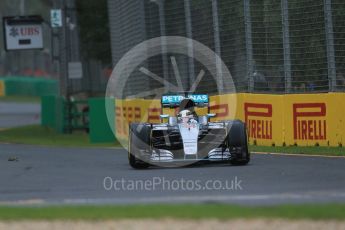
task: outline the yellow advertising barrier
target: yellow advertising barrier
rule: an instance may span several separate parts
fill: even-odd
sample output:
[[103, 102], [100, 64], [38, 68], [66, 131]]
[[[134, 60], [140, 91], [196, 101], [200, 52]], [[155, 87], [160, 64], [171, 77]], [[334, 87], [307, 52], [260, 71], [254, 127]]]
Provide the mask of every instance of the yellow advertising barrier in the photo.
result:
[[116, 128], [115, 126], [116, 133], [116, 137], [120, 139], [127, 139], [128, 135], [128, 128], [130, 123], [134, 122], [138, 122], [142, 123], [146, 122], [153, 123], [159, 123], [160, 121], [161, 108], [160, 101], [158, 100], [131, 99], [129, 100], [121, 100], [115, 99], [115, 120]]
[[331, 97], [335, 95], [327, 94], [305, 94], [301, 95], [284, 95], [284, 109], [286, 116], [284, 120], [285, 124], [288, 128], [286, 129], [285, 138], [286, 143], [290, 144], [294, 144], [302, 146], [308, 146], [317, 145], [328, 146], [328, 139], [332, 139], [328, 131], [336, 123], [335, 118], [335, 113], [331, 113]]
[[216, 114], [216, 118], [213, 118], [212, 121], [227, 120], [235, 119], [238, 115], [238, 110], [239, 102], [238, 97], [239, 99], [239, 94], [224, 94], [226, 95], [212, 96], [210, 98], [210, 112]]
[[[216, 118], [211, 119], [214, 121], [237, 119], [244, 121], [247, 127], [250, 144], [254, 144], [266, 146], [279, 146], [288, 145], [311, 146], [317, 145], [324, 146], [337, 146], [345, 144], [345, 93], [305, 94], [295, 94], [279, 95], [259, 94], [239, 93], [214, 96], [210, 96], [210, 112], [216, 114]], [[130, 99], [132, 100], [116, 100], [116, 134], [117, 138], [127, 138], [128, 134], [128, 124], [132, 122], [140, 122], [159, 123], [160, 119], [159, 115], [162, 113], [159, 100]], [[163, 113], [171, 115], [178, 112], [164, 109]], [[207, 110], [199, 110], [198, 114], [204, 114]]]
[[329, 145], [332, 146], [337, 146], [341, 145], [344, 146], [345, 144], [345, 93], [329, 93], [330, 97], [328, 101], [328, 110], [327, 112], [331, 115], [327, 131], [328, 135]]
[[3, 80], [0, 80], [0, 96], [5, 96], [5, 85]]
[[250, 144], [264, 145], [268, 146], [273, 145], [283, 145], [284, 139], [284, 132], [285, 128], [284, 123], [284, 113], [283, 96], [279, 95], [251, 94], [243, 94], [241, 105], [243, 106], [239, 109], [244, 113], [238, 118], [242, 120], [246, 123], [249, 139]]

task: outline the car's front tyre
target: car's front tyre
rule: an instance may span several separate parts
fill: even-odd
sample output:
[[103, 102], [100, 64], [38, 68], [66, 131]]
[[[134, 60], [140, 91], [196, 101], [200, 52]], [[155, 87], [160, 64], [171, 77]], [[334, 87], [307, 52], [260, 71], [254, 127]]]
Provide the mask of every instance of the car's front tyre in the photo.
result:
[[248, 147], [248, 140], [246, 127], [245, 123], [239, 120], [235, 120], [228, 123], [228, 130], [227, 141], [228, 147], [231, 153], [231, 158], [230, 163], [233, 165], [245, 165], [249, 163], [250, 159], [250, 153]]
[[129, 163], [132, 168], [139, 169], [144, 169], [149, 167], [150, 165], [146, 162], [141, 159], [140, 158], [140, 150], [145, 150], [149, 149], [150, 145], [150, 139], [151, 127], [146, 124], [131, 123], [129, 127], [129, 135], [128, 142], [129, 140], [128, 149], [128, 157]]

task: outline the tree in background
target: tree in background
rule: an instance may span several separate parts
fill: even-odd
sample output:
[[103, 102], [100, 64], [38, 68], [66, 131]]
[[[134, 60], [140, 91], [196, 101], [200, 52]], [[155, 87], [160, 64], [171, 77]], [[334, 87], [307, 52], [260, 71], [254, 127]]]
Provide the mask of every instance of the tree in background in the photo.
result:
[[96, 1], [92, 0], [81, 0], [76, 2], [78, 21], [80, 28], [81, 51], [84, 58], [91, 59], [95, 59], [107, 64], [111, 63], [110, 38], [108, 18], [107, 0], [100, 0]]

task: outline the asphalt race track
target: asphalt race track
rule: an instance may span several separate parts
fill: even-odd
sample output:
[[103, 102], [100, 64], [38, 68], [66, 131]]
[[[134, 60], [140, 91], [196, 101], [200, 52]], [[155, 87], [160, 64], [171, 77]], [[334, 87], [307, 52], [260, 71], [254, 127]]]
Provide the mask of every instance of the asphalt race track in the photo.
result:
[[41, 107], [39, 103], [22, 103], [4, 102], [0, 102], [0, 129], [3, 128], [8, 128], [12, 127], [25, 125], [38, 124], [40, 123], [40, 119]]
[[[284, 203], [324, 202], [345, 202], [345, 158], [290, 156], [253, 154], [251, 163], [247, 166], [213, 165], [204, 165], [180, 168], [152, 168], [145, 170], [134, 170], [128, 165], [126, 151], [122, 149], [98, 149], [41, 147], [22, 145], [0, 144], [0, 204], [104, 204], [157, 203], [165, 202], [172, 203], [187, 202], [196, 203], [232, 203], [250, 205], [261, 204], [265, 205]], [[137, 183], [135, 188], [132, 183]]]

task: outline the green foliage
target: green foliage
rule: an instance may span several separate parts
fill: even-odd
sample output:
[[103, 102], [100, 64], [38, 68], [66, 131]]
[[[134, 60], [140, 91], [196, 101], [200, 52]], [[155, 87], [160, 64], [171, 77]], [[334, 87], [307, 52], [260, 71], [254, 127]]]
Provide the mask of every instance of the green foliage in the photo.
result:
[[89, 59], [93, 59], [100, 60], [104, 63], [111, 63], [110, 40], [110, 36], [108, 18], [107, 0], [100, 0], [96, 1], [92, 0], [84, 0], [80, 1], [76, 1], [77, 12], [78, 22], [80, 27], [80, 31], [81, 49], [85, 58]]

